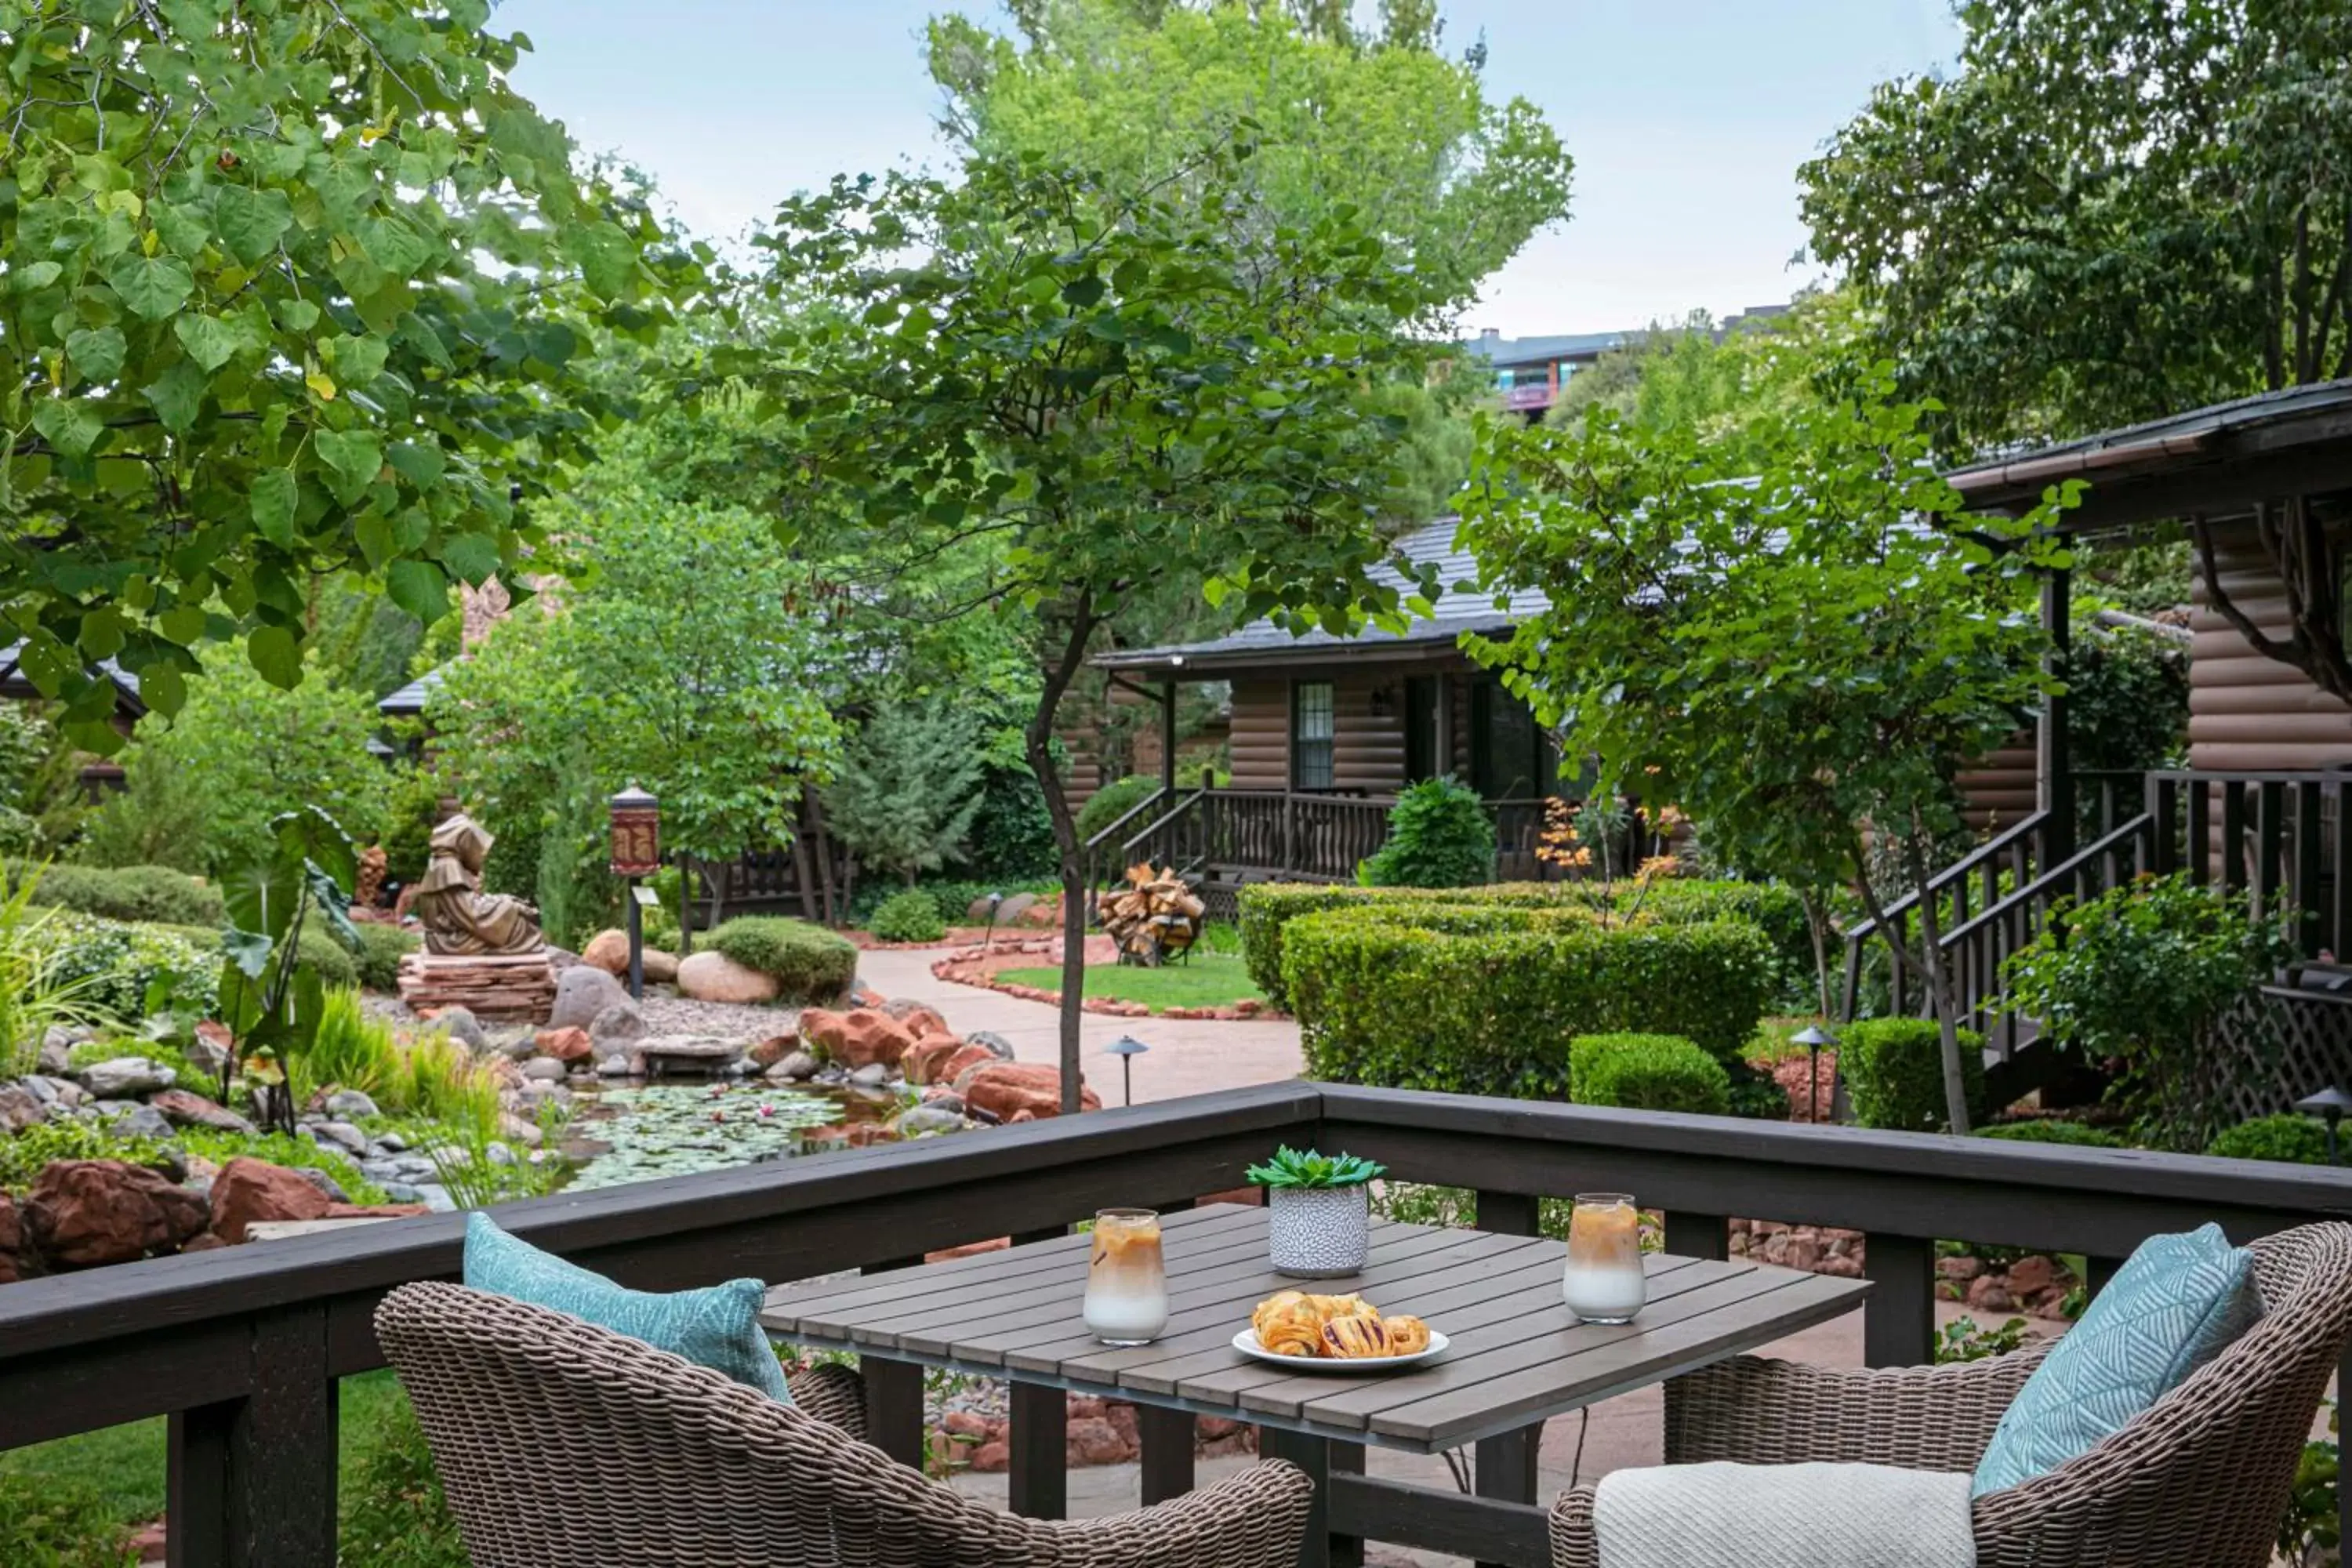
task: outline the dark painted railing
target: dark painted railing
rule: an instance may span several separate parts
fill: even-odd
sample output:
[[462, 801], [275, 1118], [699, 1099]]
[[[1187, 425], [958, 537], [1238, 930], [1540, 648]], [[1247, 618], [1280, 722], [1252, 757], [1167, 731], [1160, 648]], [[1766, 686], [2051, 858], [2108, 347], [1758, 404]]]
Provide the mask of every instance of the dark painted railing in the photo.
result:
[[[1171, 1207], [1240, 1184], [1244, 1168], [1279, 1142], [1345, 1149], [1388, 1164], [1392, 1179], [1474, 1188], [1485, 1227], [1516, 1235], [1534, 1229], [1539, 1196], [1626, 1189], [1665, 1214], [1667, 1247], [1684, 1254], [1723, 1257], [1729, 1216], [1848, 1227], [1867, 1233], [1864, 1350], [1873, 1365], [1930, 1360], [1937, 1238], [2086, 1255], [2095, 1286], [2145, 1237], [2215, 1220], [2240, 1241], [2313, 1218], [2352, 1215], [2352, 1172], [2309, 1167], [1288, 1083], [993, 1131], [518, 1203], [498, 1212], [517, 1234], [641, 1289], [678, 1289], [751, 1274], [779, 1282], [855, 1268], [885, 1269], [935, 1249], [1005, 1235], [1046, 1235], [1109, 1204]], [[399, 1282], [455, 1274], [462, 1233], [457, 1216], [428, 1216], [0, 1287], [0, 1449], [156, 1415], [170, 1416], [170, 1544], [178, 1568], [326, 1568], [334, 1559], [336, 1379], [383, 1365], [370, 1315]], [[1428, 1500], [1376, 1479], [1334, 1475], [1329, 1505], [1334, 1531], [1533, 1568], [1547, 1562], [1540, 1509], [1487, 1499]], [[919, 1458], [921, 1378], [872, 1363], [873, 1430], [901, 1458]], [[1190, 1444], [1181, 1423], [1152, 1422], [1148, 1442]], [[1029, 1418], [1058, 1421], [1059, 1401], [1030, 1401]], [[1014, 1451], [1059, 1456], [1057, 1435]]]
[[1191, 875], [1206, 873], [1230, 880], [1244, 879], [1333, 881], [1352, 880], [1358, 864], [1376, 852], [1385, 839], [1391, 799], [1309, 793], [1209, 789], [1182, 797], [1135, 829], [1115, 826], [1091, 841], [1097, 880], [1116, 876], [1125, 866], [1147, 858]]
[[[2144, 874], [2188, 870], [2198, 882], [2237, 893], [2254, 915], [2289, 917], [2295, 942], [2305, 958], [2337, 952], [2344, 933], [2352, 932], [2352, 843], [2341, 831], [2348, 775], [2336, 773], [2231, 773], [2170, 769], [2135, 776], [2105, 773], [2077, 776], [2085, 789], [2080, 818], [2095, 835], [2054, 863], [2047, 861], [2047, 814], [2036, 813], [1988, 841], [1929, 881], [1945, 911], [1940, 947], [1951, 966], [1964, 1026], [1982, 1032], [1996, 1060], [2006, 1060], [2038, 1034], [2036, 1024], [2005, 1009], [2004, 963], [2047, 928], [2060, 900], [2087, 900]], [[1891, 952], [1871, 921], [1848, 931], [1843, 1004], [1849, 1019], [1860, 1009], [1865, 965], [1874, 955], [1886, 963], [1888, 1010], [1926, 1016], [1931, 1011], [1927, 986], [1904, 954], [1916, 944], [1916, 895], [1888, 907], [1899, 942]]]

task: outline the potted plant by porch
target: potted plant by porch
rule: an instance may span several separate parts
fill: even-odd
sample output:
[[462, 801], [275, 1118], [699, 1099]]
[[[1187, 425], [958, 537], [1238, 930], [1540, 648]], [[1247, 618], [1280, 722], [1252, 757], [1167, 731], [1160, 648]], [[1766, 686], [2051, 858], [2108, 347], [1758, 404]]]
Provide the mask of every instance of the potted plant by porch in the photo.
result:
[[1368, 1242], [1369, 1205], [1368, 1184], [1385, 1171], [1382, 1165], [1345, 1153], [1330, 1156], [1281, 1147], [1268, 1163], [1249, 1168], [1248, 1180], [1268, 1190], [1270, 1260], [1276, 1271], [1297, 1278], [1334, 1278], [1358, 1273], [1365, 1263]]

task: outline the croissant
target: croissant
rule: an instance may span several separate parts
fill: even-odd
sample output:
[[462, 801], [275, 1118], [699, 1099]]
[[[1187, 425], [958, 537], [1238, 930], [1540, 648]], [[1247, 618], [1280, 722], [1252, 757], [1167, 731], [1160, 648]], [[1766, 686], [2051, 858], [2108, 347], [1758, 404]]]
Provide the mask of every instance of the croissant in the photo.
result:
[[1316, 1327], [1310, 1321], [1297, 1317], [1282, 1317], [1257, 1331], [1260, 1345], [1268, 1352], [1278, 1355], [1314, 1358], [1323, 1354], [1323, 1345]]
[[1384, 1356], [1391, 1353], [1389, 1335], [1381, 1321], [1375, 1317], [1346, 1316], [1335, 1318], [1323, 1325], [1322, 1334], [1325, 1344], [1332, 1356], [1350, 1359]]
[[1315, 1310], [1321, 1320], [1327, 1322], [1339, 1318], [1367, 1316], [1377, 1320], [1380, 1314], [1377, 1310], [1356, 1293], [1337, 1296], [1311, 1295], [1303, 1298]]
[[1415, 1354], [1427, 1349], [1431, 1342], [1431, 1331], [1427, 1324], [1419, 1318], [1409, 1315], [1399, 1315], [1386, 1318], [1382, 1324], [1389, 1341], [1389, 1353], [1395, 1355]]
[[1304, 1293], [1295, 1290], [1283, 1290], [1259, 1303], [1253, 1315], [1252, 1324], [1263, 1342], [1266, 1336], [1266, 1327], [1270, 1320], [1304, 1303], [1307, 1299]]

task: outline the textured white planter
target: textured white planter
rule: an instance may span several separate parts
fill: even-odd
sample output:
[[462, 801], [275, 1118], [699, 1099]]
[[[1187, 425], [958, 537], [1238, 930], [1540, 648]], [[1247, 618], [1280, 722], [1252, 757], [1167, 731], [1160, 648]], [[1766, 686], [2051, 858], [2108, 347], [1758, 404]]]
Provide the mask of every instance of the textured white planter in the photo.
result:
[[1333, 1188], [1272, 1187], [1268, 1189], [1270, 1259], [1276, 1271], [1293, 1277], [1317, 1279], [1340, 1277], [1359, 1273], [1364, 1266], [1368, 1244], [1368, 1188], [1364, 1184]]

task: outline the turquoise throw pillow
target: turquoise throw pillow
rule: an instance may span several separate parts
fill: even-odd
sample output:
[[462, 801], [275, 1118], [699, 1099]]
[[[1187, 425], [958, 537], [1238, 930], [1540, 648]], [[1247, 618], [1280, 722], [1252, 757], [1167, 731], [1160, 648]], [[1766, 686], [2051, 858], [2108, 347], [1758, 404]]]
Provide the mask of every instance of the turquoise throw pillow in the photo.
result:
[[756, 1321], [766, 1290], [760, 1280], [742, 1279], [699, 1289], [664, 1294], [635, 1291], [513, 1237], [478, 1210], [467, 1215], [462, 1279], [467, 1287], [567, 1314], [704, 1366], [788, 1405], [792, 1398], [781, 1365]]
[[2093, 1447], [2155, 1403], [2238, 1338], [2262, 1313], [2250, 1251], [2230, 1246], [2218, 1226], [2209, 1224], [2189, 1234], [2150, 1237], [2129, 1258], [2027, 1381], [2000, 1421], [1973, 1479], [1972, 1497], [2001, 1490], [2041, 1476]]

